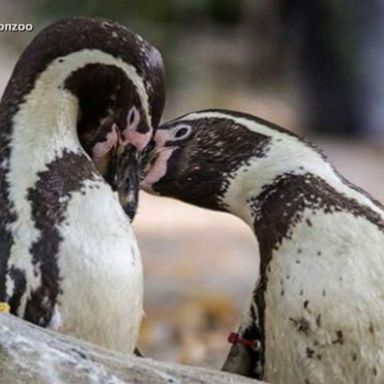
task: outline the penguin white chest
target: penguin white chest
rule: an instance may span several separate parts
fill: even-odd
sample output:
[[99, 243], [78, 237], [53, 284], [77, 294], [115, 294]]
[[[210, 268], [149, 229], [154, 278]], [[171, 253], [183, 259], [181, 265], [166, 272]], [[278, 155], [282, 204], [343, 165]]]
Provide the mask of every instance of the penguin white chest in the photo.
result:
[[62, 317], [62, 332], [77, 336], [111, 349], [123, 352], [132, 352], [136, 343], [143, 311], [142, 305], [143, 287], [142, 264], [136, 241], [130, 223], [120, 206], [116, 196], [111, 193], [108, 186], [103, 183], [90, 181], [85, 191], [73, 193], [67, 207], [66, 218], [60, 229], [63, 239], [60, 245], [58, 257], [60, 274], [62, 280], [59, 301], [59, 310]]
[[308, 210], [303, 213], [303, 219], [294, 227], [289, 239], [284, 239], [278, 249], [273, 252], [273, 256], [267, 271], [267, 287], [265, 295], [265, 379], [274, 383], [305, 384], [338, 383], [384, 383], [384, 287], [381, 280], [384, 275], [384, 235], [376, 226], [365, 219], [346, 212], [336, 212], [328, 215], [320, 211], [315, 214]]

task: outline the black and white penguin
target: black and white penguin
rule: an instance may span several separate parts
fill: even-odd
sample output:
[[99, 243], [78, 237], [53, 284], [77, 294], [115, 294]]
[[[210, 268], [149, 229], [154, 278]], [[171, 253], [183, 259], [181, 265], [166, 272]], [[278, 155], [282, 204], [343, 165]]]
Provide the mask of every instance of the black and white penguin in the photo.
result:
[[384, 234], [383, 207], [366, 193], [345, 180], [313, 146], [289, 132], [261, 119], [241, 113], [218, 110], [211, 110], [192, 113], [161, 126], [156, 133], [154, 155], [142, 185], [147, 192], [172, 197], [206, 208], [229, 212], [243, 219], [253, 230], [259, 242], [260, 258], [259, 276], [249, 305], [244, 314], [237, 334], [231, 336], [230, 341], [234, 343], [223, 369], [278, 384], [371, 383], [384, 383]]
[[[137, 180], [140, 152], [148, 143], [159, 121], [164, 103], [164, 86], [162, 57], [156, 49], [140, 37], [119, 24], [104, 20], [75, 18], [57, 22], [39, 33], [20, 57], [4, 93], [0, 107], [0, 302], [9, 304], [11, 313], [33, 323], [88, 340], [114, 350], [131, 353], [135, 346], [142, 314], [142, 263], [130, 222], [123, 208], [130, 212], [135, 196], [125, 196], [136, 189], [131, 180], [119, 179], [131, 175]], [[123, 162], [128, 170], [118, 172], [117, 167]], [[131, 183], [130, 191], [121, 186], [125, 183]]]

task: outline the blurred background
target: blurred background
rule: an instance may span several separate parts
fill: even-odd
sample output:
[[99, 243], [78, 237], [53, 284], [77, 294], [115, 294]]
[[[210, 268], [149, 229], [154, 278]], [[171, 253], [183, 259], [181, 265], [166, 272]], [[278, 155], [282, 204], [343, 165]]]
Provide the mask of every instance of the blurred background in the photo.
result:
[[[31, 23], [35, 27], [32, 32], [0, 32], [0, 95], [3, 90], [20, 53], [37, 32], [50, 23], [66, 16], [106, 17], [123, 23], [157, 46], [163, 54], [167, 70], [167, 101], [164, 120], [198, 109], [215, 108], [235, 109], [260, 116], [309, 138], [321, 148], [343, 175], [368, 191], [378, 199], [384, 202], [384, 3], [379, 0], [150, 0], [71, 0], [63, 1], [41, 0], [0, 0], [0, 23]], [[249, 229], [239, 220], [226, 214], [210, 212], [166, 199], [150, 197], [143, 192], [138, 216], [134, 223], [142, 252], [146, 277], [145, 298], [146, 318], [143, 325], [140, 346], [145, 355], [159, 359], [219, 368], [229, 348], [225, 338], [236, 326], [242, 309], [257, 277], [258, 263], [257, 243]]]

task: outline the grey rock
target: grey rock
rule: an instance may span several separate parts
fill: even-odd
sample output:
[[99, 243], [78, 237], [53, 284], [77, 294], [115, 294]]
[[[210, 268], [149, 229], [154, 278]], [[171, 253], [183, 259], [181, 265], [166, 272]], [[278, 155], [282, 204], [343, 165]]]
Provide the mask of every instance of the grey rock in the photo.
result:
[[236, 375], [199, 368], [160, 362], [145, 358], [141, 358], [115, 353], [83, 341], [38, 327], [11, 315], [0, 314], [0, 384], [71, 384], [167, 384], [256, 384], [261, 382], [240, 377]]

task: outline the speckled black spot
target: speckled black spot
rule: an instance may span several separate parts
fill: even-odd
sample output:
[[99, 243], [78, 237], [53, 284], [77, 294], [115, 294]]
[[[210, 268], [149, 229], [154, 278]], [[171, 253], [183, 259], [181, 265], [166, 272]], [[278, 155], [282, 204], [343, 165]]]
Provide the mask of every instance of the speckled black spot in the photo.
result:
[[336, 330], [336, 339], [331, 342], [334, 344], [340, 344], [340, 345], [344, 344], [344, 340], [345, 342], [344, 336], [342, 330], [338, 330], [337, 332]]
[[306, 355], [308, 358], [312, 358], [315, 353], [316, 352], [312, 349], [307, 347], [306, 350]]
[[369, 323], [369, 332], [372, 334], [374, 334], [374, 328], [372, 323]]
[[289, 319], [294, 325], [297, 330], [297, 331], [302, 332], [305, 334], [309, 334], [310, 329], [310, 325], [308, 321], [302, 317], [301, 317], [297, 319], [293, 318], [289, 318]]

